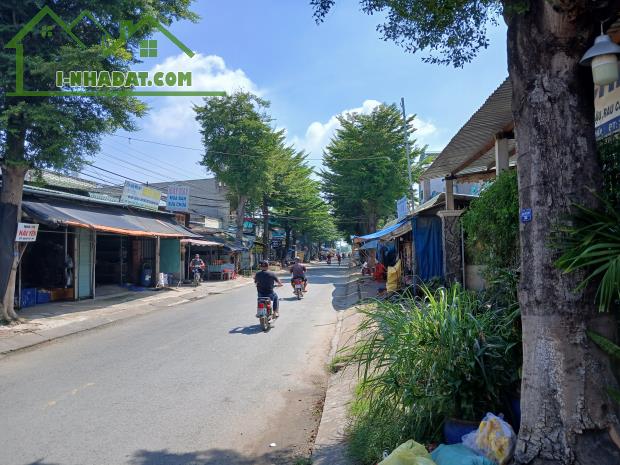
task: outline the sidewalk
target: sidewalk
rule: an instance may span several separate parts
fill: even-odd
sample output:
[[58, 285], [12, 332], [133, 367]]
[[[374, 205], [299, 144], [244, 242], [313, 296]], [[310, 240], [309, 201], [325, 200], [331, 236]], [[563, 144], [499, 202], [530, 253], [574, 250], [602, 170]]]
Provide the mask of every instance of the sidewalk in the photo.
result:
[[21, 310], [18, 314], [26, 322], [9, 326], [0, 326], [0, 358], [12, 352], [113, 323], [122, 320], [154, 311], [205, 298], [209, 295], [223, 293], [236, 288], [253, 284], [253, 279], [240, 276], [233, 280], [203, 282], [199, 287], [191, 287], [168, 288], [157, 291], [131, 292], [121, 292], [112, 296], [75, 302], [61, 302], [39, 305]]
[[[349, 424], [348, 410], [353, 397], [357, 381], [357, 372], [355, 367], [351, 367], [332, 374], [329, 379], [322, 415], [312, 455], [313, 465], [353, 465], [347, 455], [347, 446], [345, 440], [346, 430]], [[376, 283], [368, 277], [363, 277], [356, 267], [350, 276], [342, 300], [343, 309], [339, 314], [331, 351], [327, 363], [329, 364], [340, 349], [354, 342], [356, 336], [355, 332], [361, 321], [361, 316], [358, 312], [356, 305], [359, 301], [369, 297], [374, 297], [380, 287], [384, 287], [385, 283]]]

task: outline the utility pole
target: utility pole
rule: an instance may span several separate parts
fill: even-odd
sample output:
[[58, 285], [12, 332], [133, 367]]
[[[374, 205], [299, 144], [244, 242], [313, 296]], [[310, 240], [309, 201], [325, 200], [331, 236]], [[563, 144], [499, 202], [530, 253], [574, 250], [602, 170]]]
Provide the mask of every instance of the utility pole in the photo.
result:
[[409, 188], [411, 197], [411, 208], [413, 209], [415, 206], [415, 194], [412, 177], [412, 169], [410, 157], [410, 144], [408, 135], [407, 120], [404, 97], [401, 97], [401, 104], [403, 119], [403, 134], [405, 141], [405, 147], [407, 159], [408, 171]]

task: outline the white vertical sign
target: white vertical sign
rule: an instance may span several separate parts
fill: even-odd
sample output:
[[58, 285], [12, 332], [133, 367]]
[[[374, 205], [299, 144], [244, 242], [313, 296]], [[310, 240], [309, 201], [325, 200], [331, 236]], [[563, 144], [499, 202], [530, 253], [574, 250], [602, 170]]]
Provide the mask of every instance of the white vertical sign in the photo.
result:
[[189, 199], [190, 189], [188, 186], [176, 185], [172, 185], [168, 187], [167, 196], [167, 205], [166, 209], [170, 211], [174, 211], [189, 212]]

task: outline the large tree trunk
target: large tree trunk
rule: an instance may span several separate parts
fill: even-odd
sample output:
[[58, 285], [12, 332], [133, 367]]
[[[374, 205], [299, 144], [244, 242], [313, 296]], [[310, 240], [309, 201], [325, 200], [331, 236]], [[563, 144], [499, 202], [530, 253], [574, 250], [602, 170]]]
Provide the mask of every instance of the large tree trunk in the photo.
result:
[[270, 246], [269, 223], [269, 211], [266, 196], [263, 199], [262, 211], [263, 217], [263, 229], [264, 253], [263, 260], [269, 260], [270, 256]]
[[0, 255], [0, 298], [0, 318], [6, 322], [16, 321], [18, 317], [14, 310], [14, 297], [16, 278], [19, 261], [18, 247], [15, 239], [17, 224], [21, 217], [21, 208], [23, 189], [25, 176], [28, 170], [25, 166], [16, 165], [2, 165], [2, 188], [0, 192], [0, 204], [2, 204], [2, 222], [0, 236], [0, 248], [4, 253]]
[[243, 227], [245, 219], [245, 209], [247, 201], [248, 200], [246, 196], [242, 196], [240, 195], [238, 199], [238, 204], [236, 210], [236, 237], [237, 241], [241, 242], [243, 238]]
[[587, 338], [586, 330], [591, 329], [612, 337], [614, 326], [611, 315], [596, 312], [592, 287], [578, 293], [573, 291], [584, 276], [577, 274], [563, 274], [553, 265], [558, 253], [549, 247], [549, 237], [556, 224], [569, 212], [574, 202], [592, 206], [597, 202], [589, 189], [596, 190], [601, 184], [600, 170], [596, 155], [593, 122], [593, 86], [589, 69], [578, 66], [579, 58], [593, 41], [597, 22], [586, 10], [587, 0], [565, 3], [536, 0], [529, 3], [529, 10], [521, 14], [507, 15], [509, 71], [513, 87], [513, 108], [518, 154], [520, 208], [532, 208], [533, 220], [521, 225], [521, 277], [519, 296], [522, 315], [524, 360], [521, 398], [522, 420], [516, 455], [517, 462], [524, 464], [620, 464], [620, 451], [610, 437], [609, 430], [617, 424], [616, 407], [606, 394], [606, 388], [616, 384], [607, 357]]

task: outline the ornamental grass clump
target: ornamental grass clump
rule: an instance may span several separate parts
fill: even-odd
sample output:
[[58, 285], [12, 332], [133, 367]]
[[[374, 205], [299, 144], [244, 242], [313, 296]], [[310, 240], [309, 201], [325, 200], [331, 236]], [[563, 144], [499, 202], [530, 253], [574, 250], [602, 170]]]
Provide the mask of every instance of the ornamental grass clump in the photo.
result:
[[493, 307], [481, 300], [478, 294], [463, 290], [458, 284], [449, 288], [441, 288], [434, 291], [424, 288], [422, 298], [404, 298], [396, 302], [378, 302], [361, 310], [364, 316], [356, 343], [347, 349], [348, 363], [358, 367], [360, 381], [352, 411], [353, 420], [350, 432], [351, 454], [361, 463], [370, 463], [379, 458], [383, 450], [391, 450], [404, 440], [414, 439], [420, 442], [440, 441], [442, 424], [447, 417], [479, 421], [487, 411], [502, 412], [503, 396], [517, 382], [520, 365], [520, 345], [519, 314], [518, 309]]

